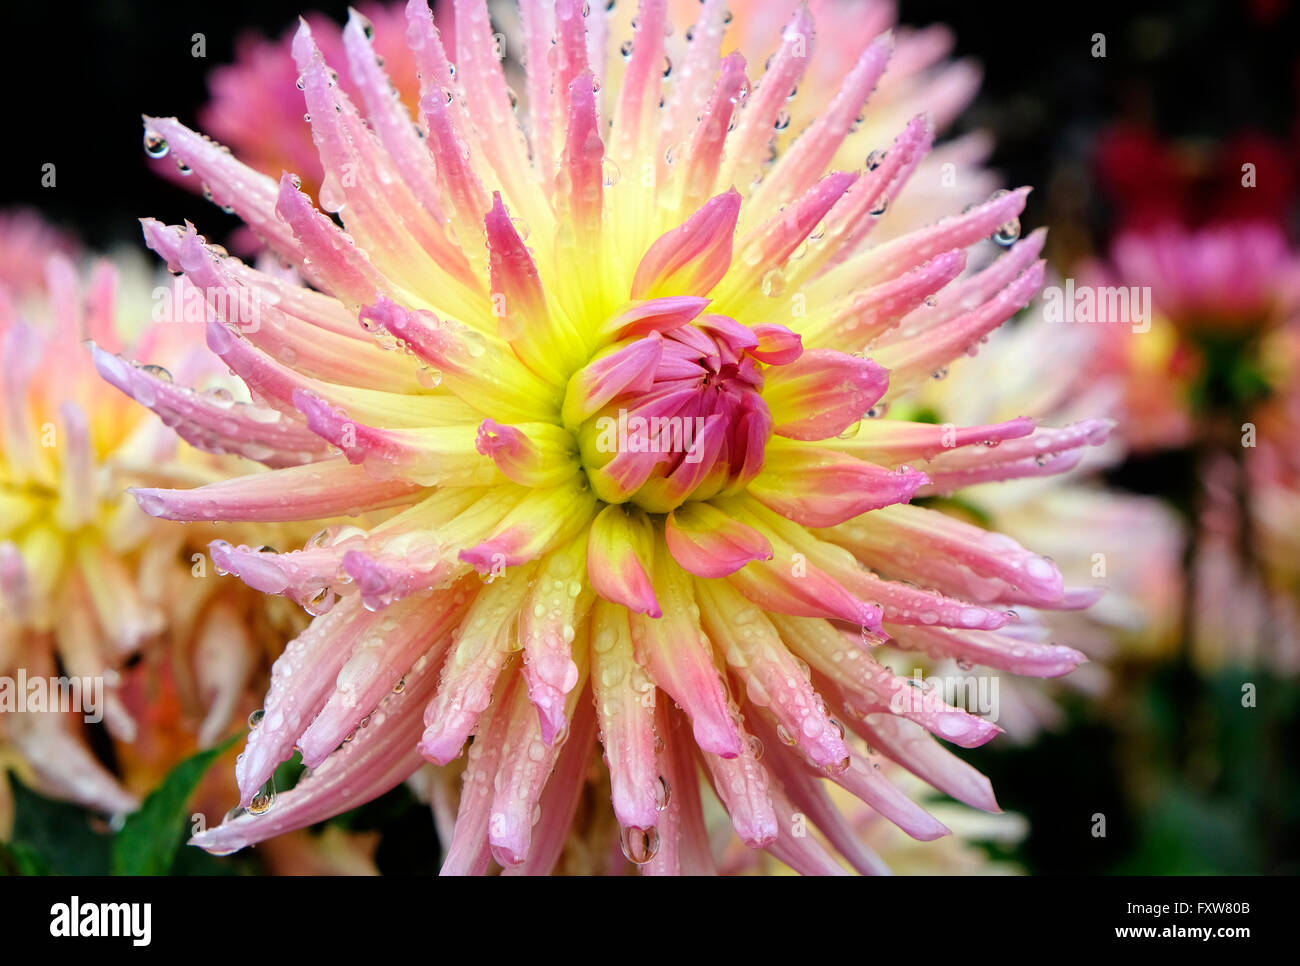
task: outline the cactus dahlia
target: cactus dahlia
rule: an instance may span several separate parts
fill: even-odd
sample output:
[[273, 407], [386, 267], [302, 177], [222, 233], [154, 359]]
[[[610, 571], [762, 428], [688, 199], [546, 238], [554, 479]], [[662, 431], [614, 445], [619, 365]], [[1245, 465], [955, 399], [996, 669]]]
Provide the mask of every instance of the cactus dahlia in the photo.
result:
[[[484, 2], [456, 3], [454, 48], [445, 47], [423, 2], [412, 0], [407, 34], [423, 88], [416, 119], [395, 98], [357, 15], [342, 38], [359, 104], [342, 91], [304, 24], [292, 45], [323, 176], [317, 210], [291, 174], [272, 180], [173, 119], [146, 118], [146, 149], [173, 155], [309, 284], [251, 270], [185, 227], [145, 222], [148, 244], [209, 297], [208, 345], [280, 419], [257, 426], [191, 411], [217, 444], [261, 447], [281, 468], [196, 489], [135, 491], [148, 513], [176, 520], [264, 522], [359, 516], [284, 554], [218, 542], [214, 559], [257, 589], [294, 598], [318, 616], [277, 662], [261, 719], [236, 767], [245, 813], [195, 837], [196, 845], [223, 853], [320, 820], [380, 795], [428, 761], [464, 769], [443, 871], [547, 873], [574, 842], [589, 854], [618, 853], [652, 874], [712, 870], [700, 790], [711, 786], [741, 840], [808, 874], [874, 868], [825, 791], [833, 781], [921, 840], [947, 831], [873, 767], [889, 757], [961, 801], [996, 811], [990, 783], [932, 738], [968, 747], [988, 741], [999, 728], [895, 677], [871, 652], [882, 640], [1023, 675], [1062, 675], [1083, 659], [1075, 650], [1002, 632], [1011, 606], [1080, 607], [1053, 563], [1008, 538], [909, 503], [918, 494], [1025, 474], [1097, 440], [1097, 426], [1041, 430], [1028, 417], [972, 428], [877, 419], [889, 401], [948, 365], [1027, 303], [1041, 283], [1040, 238], [1015, 242], [1026, 190], [1000, 194], [960, 214], [874, 245], [870, 234], [931, 146], [931, 122], [918, 116], [855, 170], [827, 170], [890, 61], [892, 38], [882, 35], [848, 65], [828, 106], [774, 157], [790, 99], [815, 54], [814, 21], [805, 8], [793, 13], [765, 70], [721, 49], [726, 4], [708, 0], [670, 35], [665, 0], [644, 0], [621, 55], [605, 57], [606, 4], [530, 0], [521, 6], [527, 81], [519, 98], [508, 88]], [[311, 772], [269, 808], [264, 783], [297, 748]], [[967, 248], [993, 236], [1007, 251], [981, 271], [965, 273]], [[238, 325], [230, 314], [252, 300], [261, 326]], [[300, 426], [330, 446], [328, 455], [301, 449]], [[592, 809], [588, 785], [613, 805]]]

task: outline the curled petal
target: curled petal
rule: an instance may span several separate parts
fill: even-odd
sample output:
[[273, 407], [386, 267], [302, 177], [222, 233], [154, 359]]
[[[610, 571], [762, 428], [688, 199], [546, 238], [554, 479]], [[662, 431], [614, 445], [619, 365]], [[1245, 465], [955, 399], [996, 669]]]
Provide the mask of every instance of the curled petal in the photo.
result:
[[741, 753], [741, 739], [735, 722], [729, 713], [721, 679], [712, 662], [712, 646], [697, 623], [691, 618], [689, 609], [693, 602], [690, 580], [671, 563], [666, 548], [661, 544], [654, 549], [654, 590], [665, 615], [657, 619], [635, 614], [631, 616], [631, 628], [637, 661], [648, 670], [656, 685], [670, 695], [690, 715], [696, 742], [701, 749], [730, 759]]
[[364, 507], [367, 511], [414, 503], [422, 487], [407, 480], [375, 480], [364, 468], [351, 466], [342, 457], [215, 482], [190, 490], [135, 488], [129, 490], [145, 513], [170, 520], [243, 521], [268, 522], [317, 519], [349, 514]]
[[902, 420], [865, 419], [851, 436], [823, 441], [822, 445], [881, 465], [896, 466], [918, 460], [929, 460], [957, 448], [977, 446], [994, 447], [1006, 440], [1023, 437], [1033, 432], [1035, 424], [1032, 419], [1021, 417], [1003, 423], [972, 427], [960, 427], [950, 424], [915, 423]]
[[651, 387], [663, 352], [663, 338], [652, 330], [647, 336], [610, 350], [583, 368], [570, 379], [562, 411], [565, 425], [576, 427], [623, 393], [644, 393]]
[[360, 638], [338, 673], [333, 692], [298, 742], [304, 765], [315, 769], [360, 726], [394, 688], [422, 655], [428, 654], [433, 661], [439, 661], [449, 643], [452, 629], [464, 614], [471, 596], [464, 584], [421, 599], [408, 599], [394, 604], [383, 614], [391, 626]]
[[[832, 526], [871, 510], [908, 501], [929, 479], [926, 474], [906, 467], [892, 470], [829, 450], [807, 446], [779, 446], [774, 443], [767, 449], [763, 471], [750, 482], [749, 492], [764, 505], [790, 519], [811, 527]], [[789, 486], [792, 480], [799, 480], [797, 488]]]
[[650, 829], [658, 823], [657, 795], [658, 773], [655, 758], [654, 687], [635, 658], [627, 614], [621, 607], [600, 600], [592, 612], [592, 683], [605, 758], [609, 767], [614, 811], [623, 828]]
[[690, 502], [669, 513], [665, 525], [666, 546], [678, 564], [694, 575], [707, 578], [726, 577], [753, 560], [770, 560], [773, 554], [770, 542], [758, 531], [736, 520], [721, 510], [707, 503]]
[[771, 411], [775, 434], [795, 439], [818, 440], [836, 436], [861, 419], [881, 397], [889, 386], [889, 373], [876, 362], [828, 349], [815, 349], [804, 352], [798, 360], [789, 365], [774, 368], [768, 371], [763, 397]]
[[649, 248], [638, 266], [632, 286], [631, 297], [637, 299], [676, 295], [706, 295], [726, 274], [731, 263], [733, 238], [741, 204], [740, 193], [733, 188], [708, 201], [680, 226], [664, 234]]
[[488, 419], [479, 426], [475, 444], [478, 452], [490, 458], [507, 478], [520, 485], [534, 488], [558, 485], [572, 477], [580, 468], [576, 458], [578, 445], [568, 430], [549, 423], [528, 423], [512, 426], [501, 424]]
[[[379, 796], [400, 784], [418, 769], [422, 761], [414, 746], [420, 731], [420, 717], [414, 711], [430, 696], [437, 683], [438, 662], [429, 657], [420, 657], [405, 676], [405, 688], [386, 696], [366, 727], [288, 791], [279, 794], [272, 808], [262, 815], [246, 811], [191, 838], [190, 843], [215, 854], [225, 854], [290, 831], [310, 826]], [[269, 710], [258, 729], [251, 734], [249, 745], [268, 723]], [[261, 785], [260, 781], [249, 793], [249, 802]]]
[[981, 577], [994, 579], [1003, 585], [992, 593], [1000, 597], [1021, 597], [1048, 606], [1061, 600], [1064, 591], [1061, 573], [1049, 559], [1027, 551], [1007, 535], [987, 531], [933, 510], [911, 506], [896, 506], [881, 509], [856, 520], [841, 524], [825, 533], [827, 538], [850, 549], [865, 563], [942, 588], [949, 580], [952, 565]]
[[153, 374], [146, 368], [128, 362], [92, 346], [96, 367], [105, 380], [154, 411], [187, 442], [209, 452], [239, 454], [273, 467], [292, 466], [322, 458], [327, 454], [323, 441], [302, 424], [282, 419], [279, 412], [251, 404], [232, 401], [229, 397], [199, 393]]
[[434, 763], [444, 765], [457, 757], [492, 699], [493, 688], [511, 660], [513, 625], [522, 591], [535, 569], [535, 565], [525, 565], [509, 571], [479, 594], [457, 631], [450, 653], [443, 667], [437, 693], [427, 706], [424, 715], [425, 729], [419, 743], [420, 754]]
[[579, 648], [579, 629], [585, 631], [585, 619], [594, 595], [584, 586], [587, 541], [579, 537], [549, 555], [540, 566], [537, 580], [522, 606], [519, 621], [519, 638], [526, 660], [523, 673], [528, 685], [528, 698], [536, 710], [542, 741], [549, 745], [566, 733], [574, 692], [585, 678], [586, 663]]
[[775, 841], [779, 834], [778, 820], [772, 801], [770, 776], [766, 768], [759, 760], [747, 734], [741, 733], [740, 754], [727, 758], [700, 748], [700, 755], [712, 779], [714, 788], [726, 807], [734, 829], [745, 845], [751, 848], [765, 848]]
[[831, 722], [820, 699], [772, 625], [755, 606], [722, 581], [696, 581], [697, 597], [700, 603], [703, 627], [722, 651], [731, 670], [745, 685], [745, 693], [751, 706], [764, 709], [782, 725], [812, 762], [821, 767], [838, 766], [849, 754], [842, 735]]
[[626, 508], [621, 505], [609, 505], [597, 515], [591, 526], [587, 548], [588, 568], [593, 588], [605, 600], [625, 605], [629, 610], [656, 618], [663, 616], [647, 571], [654, 549], [653, 527], [649, 518], [640, 508]]

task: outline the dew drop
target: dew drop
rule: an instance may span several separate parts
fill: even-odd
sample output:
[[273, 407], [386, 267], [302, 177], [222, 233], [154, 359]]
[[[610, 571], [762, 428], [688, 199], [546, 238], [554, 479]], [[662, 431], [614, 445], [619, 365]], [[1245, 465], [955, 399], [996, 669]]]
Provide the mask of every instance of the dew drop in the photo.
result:
[[263, 815], [275, 804], [276, 792], [273, 778], [251, 801], [248, 807], [248, 812], [254, 815]]
[[221, 408], [226, 409], [230, 408], [234, 402], [233, 394], [226, 388], [218, 386], [208, 389], [204, 395], [214, 404]]
[[659, 836], [656, 828], [642, 829], [629, 827], [622, 830], [620, 842], [625, 857], [634, 864], [643, 865], [652, 860], [659, 850]]
[[1021, 226], [1018, 218], [1014, 218], [999, 226], [991, 237], [996, 244], [1002, 247], [1010, 247], [1020, 238]]
[[346, 197], [338, 180], [333, 173], [328, 173], [322, 180], [319, 191], [319, 199], [321, 208], [327, 212], [336, 213], [342, 210], [345, 204]]
[[164, 157], [169, 153], [170, 147], [167, 141], [159, 133], [152, 131], [146, 131], [144, 135], [144, 148], [146, 153], [150, 158], [159, 159]]
[[761, 284], [762, 293], [769, 297], [778, 297], [785, 292], [786, 280], [784, 274], [778, 269], [771, 269], [762, 277]]
[[659, 776], [656, 781], [655, 790], [656, 809], [661, 812], [667, 808], [671, 801], [671, 787], [669, 783], [663, 776]]
[[313, 616], [323, 616], [332, 606], [335, 599], [330, 587], [324, 587], [309, 599], [304, 605], [304, 609]]

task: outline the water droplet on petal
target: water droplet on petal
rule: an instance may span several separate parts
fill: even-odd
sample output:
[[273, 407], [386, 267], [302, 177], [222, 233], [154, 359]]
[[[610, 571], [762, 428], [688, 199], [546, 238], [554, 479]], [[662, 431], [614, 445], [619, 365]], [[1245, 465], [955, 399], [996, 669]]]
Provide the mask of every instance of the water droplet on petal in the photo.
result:
[[321, 183], [319, 191], [319, 199], [321, 208], [327, 212], [336, 213], [342, 210], [346, 201], [346, 197], [338, 180], [333, 173], [327, 173]]
[[152, 131], [146, 131], [144, 135], [144, 148], [147, 155], [151, 158], [157, 159], [165, 157], [168, 154], [170, 147], [166, 139], [156, 132]]
[[662, 812], [667, 808], [671, 800], [671, 786], [662, 775], [657, 778], [655, 789], [656, 809]]
[[1019, 218], [1014, 218], [999, 226], [991, 237], [994, 242], [1002, 247], [1010, 247], [1018, 240], [1021, 230]]
[[648, 863], [657, 854], [659, 847], [659, 836], [656, 828], [642, 829], [629, 827], [622, 830], [620, 842], [624, 854], [627, 859], [635, 864], [642, 865]]

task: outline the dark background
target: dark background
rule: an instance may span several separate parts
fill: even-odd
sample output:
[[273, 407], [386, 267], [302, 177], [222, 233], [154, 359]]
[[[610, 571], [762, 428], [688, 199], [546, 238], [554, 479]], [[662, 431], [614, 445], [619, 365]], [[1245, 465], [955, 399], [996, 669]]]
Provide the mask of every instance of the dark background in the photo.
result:
[[[1262, 133], [1294, 147], [1300, 74], [1300, 13], [1285, 0], [1094, 3], [904, 2], [900, 14], [904, 24], [948, 23], [957, 34], [957, 55], [975, 57], [985, 66], [984, 88], [958, 129], [986, 128], [997, 137], [993, 164], [1010, 184], [1037, 184], [1024, 219], [1026, 230], [1049, 221], [1064, 238], [1066, 256], [1102, 247], [1116, 220], [1115, 204], [1094, 188], [1093, 151], [1098, 136], [1120, 120], [1143, 123], [1186, 144], [1212, 146], [1244, 132]], [[1218, 710], [1238, 703], [1240, 673], [1204, 679], [1182, 660], [1161, 666], [1117, 666], [1121, 687], [1109, 702], [1067, 704], [1068, 726], [1025, 750], [1001, 741], [963, 756], [989, 773], [1004, 807], [1027, 814], [1034, 828], [1028, 843], [1005, 854], [1036, 872], [1300, 872], [1300, 793], [1293, 756], [1300, 743], [1300, 688], [1256, 674], [1261, 696], [1257, 712], [1234, 716]], [[147, 170], [141, 143], [140, 113], [173, 114], [190, 124], [206, 96], [205, 73], [232, 58], [235, 35], [248, 28], [278, 36], [301, 9], [299, 4], [230, 0], [217, 4], [111, 0], [87, 4], [10, 4], [6, 10], [7, 52], [0, 62], [9, 136], [3, 152], [0, 207], [31, 206], [80, 235], [92, 248], [140, 240], [136, 219], [147, 214], [169, 223], [201, 216], [205, 233], [235, 220]], [[432, 843], [421, 843], [419, 866], [410, 867], [412, 835], [428, 836], [427, 816], [401, 790], [343, 821], [394, 833], [378, 857], [388, 871], [431, 871]], [[1131, 470], [1121, 484], [1176, 494], [1184, 468], [1175, 460]], [[1092, 814], [1108, 815], [1108, 837], [1101, 841], [1088, 834]], [[57, 189], [41, 189], [41, 165], [57, 164]], [[1091, 57], [1092, 36], [1100, 31], [1108, 38], [1106, 60]], [[207, 35], [207, 60], [190, 57], [194, 32]], [[343, 20], [344, 2], [307, 4]]]
[[[1168, 135], [1212, 139], [1251, 129], [1293, 136], [1300, 75], [1296, 69], [1300, 14], [1289, 0], [1098, 3], [958, 3], [941, 0], [902, 0], [901, 20], [911, 24], [948, 23], [957, 35], [957, 55], [979, 59], [986, 74], [981, 94], [958, 128], [982, 127], [997, 135], [993, 162], [1011, 184], [1038, 185], [1025, 219], [1027, 229], [1046, 222], [1049, 185], [1086, 192], [1073, 175], [1087, 164], [1095, 134], [1121, 118], [1147, 118]], [[141, 146], [140, 113], [174, 115], [191, 124], [206, 96], [205, 73], [233, 58], [234, 38], [246, 28], [278, 36], [302, 10], [318, 9], [342, 21], [348, 4], [341, 2], [226, 0], [218, 4], [141, 0], [9, 4], [6, 14], [10, 43], [0, 68], [11, 136], [3, 154], [8, 173], [0, 184], [0, 208], [25, 203], [78, 230], [91, 246], [138, 237], [134, 219], [147, 214], [171, 223], [199, 213], [212, 231], [216, 208], [195, 205], [195, 197], [148, 172]], [[1104, 202], [1087, 197], [1085, 216], [1090, 231], [1103, 233], [1108, 221]], [[207, 60], [190, 57], [191, 35], [199, 31], [207, 36]], [[57, 164], [58, 188], [41, 189], [41, 165]], [[1107, 36], [1107, 59], [1091, 57], [1092, 36], [1099, 31]]]

